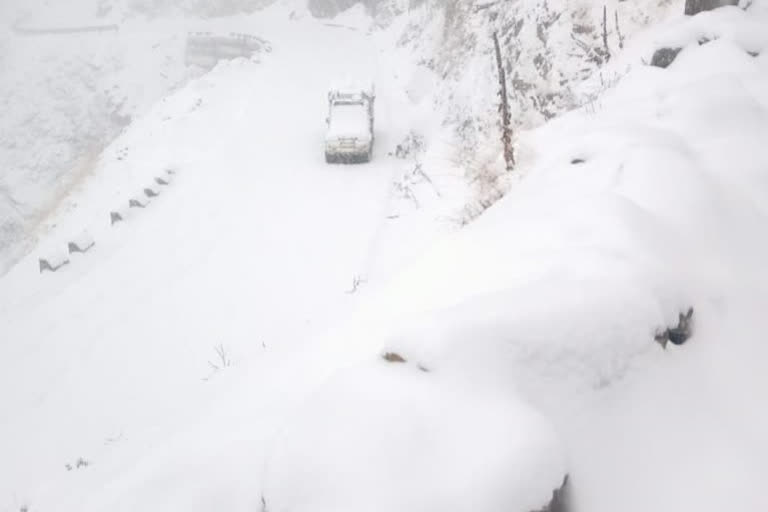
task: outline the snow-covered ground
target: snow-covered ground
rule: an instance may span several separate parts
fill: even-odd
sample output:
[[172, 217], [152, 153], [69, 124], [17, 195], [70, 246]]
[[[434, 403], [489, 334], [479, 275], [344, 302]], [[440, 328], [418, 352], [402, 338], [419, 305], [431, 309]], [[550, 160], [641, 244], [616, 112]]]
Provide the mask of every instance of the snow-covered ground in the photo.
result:
[[[508, 195], [471, 225], [436, 246], [383, 293], [363, 329], [375, 333], [384, 353], [394, 353], [441, 376], [464, 380], [465, 386], [507, 391], [512, 401], [521, 394], [553, 422], [565, 445], [577, 510], [765, 510], [768, 504], [761, 485], [768, 473], [765, 463], [768, 386], [763, 367], [767, 355], [761, 318], [768, 299], [766, 216], [768, 157], [763, 147], [768, 133], [766, 4], [755, 2], [747, 12], [732, 8], [664, 24], [638, 38], [617, 66], [633, 65], [626, 78], [596, 103], [521, 137], [519, 171], [526, 175]], [[658, 328], [674, 326], [689, 306], [695, 309], [695, 335], [686, 345], [663, 348], [653, 341]], [[669, 44], [685, 47], [667, 70], [644, 66], [656, 48]]]
[[[451, 171], [434, 99], [439, 79], [410, 63], [405, 48], [393, 49], [392, 32], [371, 32], [360, 7], [326, 23], [280, 5], [257, 16], [233, 18], [272, 42], [274, 51], [259, 62], [227, 62], [167, 97], [138, 119], [99, 156], [92, 174], [70, 193], [32, 253], [0, 279], [0, 511], [232, 510], [236, 511], [475, 510], [528, 512], [544, 505], [568, 472], [576, 511], [766, 510], [767, 382], [761, 317], [767, 301], [768, 155], [768, 3], [756, 0], [746, 12], [735, 8], [667, 22], [634, 37], [610, 65], [627, 75], [588, 106], [519, 136], [517, 178], [504, 198], [462, 230], [451, 216], [466, 202], [466, 188]], [[322, 153], [326, 87], [351, 68], [377, 82], [377, 144], [369, 166], [326, 166]], [[693, 306], [694, 335], [685, 345], [661, 347], [653, 337]], [[90, 241], [96, 244], [55, 273], [39, 273], [38, 258], [61, 253], [72, 240]], [[412, 129], [427, 137], [421, 175], [410, 162], [389, 155]], [[668, 70], [645, 66], [654, 50], [664, 45], [685, 46]], [[126, 208], [147, 186], [160, 193], [143, 208]], [[112, 211], [125, 213], [123, 221], [110, 225]]]
[[[78, 183], [92, 175], [100, 153], [133, 119], [143, 116], [155, 103], [199, 74], [201, 70], [185, 67], [184, 50], [187, 31], [194, 30], [237, 29], [249, 33], [247, 20], [213, 20], [200, 17], [210, 13], [211, 9], [178, 1], [173, 9], [171, 4], [118, 1], [77, 0], [63, 3], [36, 2], [10, 2], [0, 7], [0, 61], [3, 71], [0, 81], [0, 218], [0, 275], [37, 243], [37, 237], [47, 232], [61, 202]], [[108, 27], [102, 32], [34, 34], [24, 30], [62, 29], [94, 26]], [[264, 3], [259, 0], [243, 0], [253, 8]], [[186, 17], [181, 14], [194, 12], [198, 17]]]
[[[316, 340], [330, 327], [349, 317], [367, 288], [389, 275], [436, 231], [452, 228], [451, 222], [403, 222], [417, 210], [398, 184], [411, 172], [411, 163], [387, 155], [418, 120], [420, 110], [395, 82], [393, 67], [362, 28], [369, 23], [358, 10], [330, 27], [308, 18], [290, 20], [283, 9], [244, 21], [273, 43], [274, 51], [260, 62], [236, 61], [224, 64], [165, 99], [136, 121], [102, 153], [92, 174], [71, 192], [36, 249], [3, 277], [0, 293], [1, 373], [3, 393], [2, 452], [9, 462], [0, 476], [0, 508], [14, 510], [28, 503], [30, 510], [209, 509], [214, 505], [249, 511], [258, 496], [261, 445], [280, 425], [283, 411], [331, 370], [345, 363]], [[360, 166], [326, 166], [323, 155], [327, 86], [351, 69], [380, 83], [374, 163]], [[87, 253], [70, 255], [70, 263], [57, 273], [39, 274], [37, 259], [59, 254], [85, 229], [96, 243]], [[405, 183], [412, 194], [434, 196], [440, 177], [432, 183]], [[127, 208], [130, 200], [142, 196], [147, 185], [160, 192], [143, 208]], [[158, 185], [154, 180], [170, 171], [170, 185]], [[111, 226], [112, 211], [122, 213], [125, 219]]]

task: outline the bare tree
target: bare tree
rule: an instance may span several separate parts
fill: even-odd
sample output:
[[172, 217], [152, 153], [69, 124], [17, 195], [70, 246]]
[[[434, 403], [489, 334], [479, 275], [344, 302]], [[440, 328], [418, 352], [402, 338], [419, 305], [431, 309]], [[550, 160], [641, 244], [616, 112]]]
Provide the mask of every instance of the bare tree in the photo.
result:
[[620, 29], [618, 11], [615, 11], [615, 21], [616, 31], [618, 39], [619, 44], [619, 48], [622, 49], [624, 48], [624, 44], [625, 38]]
[[230, 358], [223, 344], [220, 344], [213, 347], [217, 357], [216, 363], [210, 360], [209, 359], [208, 363], [213, 372], [217, 372], [223, 369], [230, 367], [232, 363]]
[[499, 78], [499, 92], [500, 100], [499, 111], [501, 118], [501, 125], [502, 133], [501, 140], [503, 144], [505, 161], [507, 170], [512, 170], [515, 164], [514, 151], [512, 144], [512, 138], [511, 117], [508, 100], [506, 80], [506, 73], [503, 64], [498, 36], [497, 32], [494, 31], [493, 36], [494, 45]]
[[602, 31], [603, 44], [605, 51], [605, 59], [607, 63], [610, 59], [611, 55], [608, 43], [607, 15], [607, 8], [604, 4], [603, 9], [603, 20], [602, 25], [603, 33]]

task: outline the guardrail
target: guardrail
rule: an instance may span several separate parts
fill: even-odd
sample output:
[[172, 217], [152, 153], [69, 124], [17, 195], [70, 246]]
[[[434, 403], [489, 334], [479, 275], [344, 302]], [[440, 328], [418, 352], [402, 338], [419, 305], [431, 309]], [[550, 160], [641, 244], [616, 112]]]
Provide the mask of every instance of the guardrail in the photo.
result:
[[11, 28], [14, 33], [21, 35], [30, 35], [28, 36], [41, 35], [72, 34], [81, 33], [94, 33], [115, 32], [119, 30], [119, 26], [115, 24], [103, 25], [97, 25], [70, 27], [36, 27], [22, 26], [18, 24], [14, 24]]

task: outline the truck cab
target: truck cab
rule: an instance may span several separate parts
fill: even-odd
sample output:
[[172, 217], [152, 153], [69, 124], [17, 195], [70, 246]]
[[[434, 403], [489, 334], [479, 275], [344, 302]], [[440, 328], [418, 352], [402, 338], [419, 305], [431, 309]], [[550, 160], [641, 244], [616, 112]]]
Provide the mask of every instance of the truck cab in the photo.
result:
[[372, 156], [374, 137], [374, 105], [375, 95], [373, 87], [347, 86], [343, 87], [332, 87], [328, 95], [328, 115], [327, 120], [328, 128], [325, 139], [325, 157], [327, 163], [354, 163], [369, 162]]

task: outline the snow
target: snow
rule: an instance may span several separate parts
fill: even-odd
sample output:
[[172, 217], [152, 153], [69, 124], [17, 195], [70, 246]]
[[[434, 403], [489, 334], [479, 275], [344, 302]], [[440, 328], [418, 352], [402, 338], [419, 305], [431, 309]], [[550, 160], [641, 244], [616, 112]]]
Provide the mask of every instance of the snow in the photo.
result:
[[562, 484], [565, 465], [555, 432], [546, 419], [525, 405], [488, 392], [481, 394], [443, 375], [433, 376], [414, 367], [378, 362], [339, 372], [318, 391], [272, 445], [263, 495], [268, 510], [285, 511], [410, 510], [533, 510], [541, 506], [553, 490]]
[[[100, 154], [91, 173], [71, 190], [33, 251], [0, 280], [0, 453], [0, 510], [155, 511], [260, 510], [263, 497], [269, 511], [415, 509], [530, 511], [542, 507], [568, 472], [576, 511], [766, 510], [766, 348], [762, 329], [767, 292], [768, 221], [768, 69], [765, 52], [754, 58], [746, 52], [765, 47], [754, 25], [768, 22], [766, 1], [756, 1], [748, 12], [729, 9], [660, 24], [634, 38], [605, 70], [622, 74], [586, 106], [518, 136], [518, 167], [502, 198], [460, 230], [452, 218], [467, 201], [467, 184], [458, 180], [442, 121], [439, 76], [413, 64], [407, 48], [395, 46], [397, 28], [369, 33], [362, 6], [346, 12], [329, 27], [291, 5], [226, 21], [268, 38], [275, 50], [261, 62], [240, 60], [224, 63], [145, 110]], [[326, 166], [322, 159], [326, 85], [349, 66], [374, 77], [377, 85], [377, 145], [368, 167]], [[37, 256], [56, 252], [85, 228], [98, 243], [57, 272], [39, 275]], [[109, 212], [125, 207], [131, 193], [148, 187], [169, 168], [178, 172], [151, 204], [110, 227]], [[660, 347], [653, 336], [693, 306], [694, 336], [682, 346]], [[667, 70], [641, 65], [660, 45], [682, 40], [686, 47]], [[411, 160], [387, 155], [418, 129], [426, 146]], [[716, 28], [721, 37], [699, 46], [698, 35]], [[383, 361], [385, 353], [398, 353], [405, 363]], [[481, 146], [489, 163], [499, 154]]]
[[39, 258], [39, 269], [40, 273], [47, 271], [56, 272], [65, 265], [69, 263], [69, 258], [66, 251], [61, 249], [52, 249], [47, 251], [45, 255]]
[[[3, 32], [8, 24], [8, 32], [0, 34], [0, 60], [4, 69], [0, 82], [0, 103], [3, 113], [0, 119], [0, 162], [4, 168], [0, 180], [0, 274], [4, 274], [12, 264], [34, 247], [38, 237], [47, 232], [72, 189], [94, 174], [99, 156], [105, 148], [133, 119], [143, 116], [156, 103], [200, 74], [201, 70], [184, 65], [184, 48], [188, 31], [226, 28], [226, 32], [252, 33], [246, 16], [231, 20], [208, 20], [168, 17], [147, 21], [136, 15], [164, 11], [195, 11], [212, 14], [217, 10], [206, 2], [104, 2], [81, 0], [58, 5], [47, 2], [12, 2], [0, 20]], [[119, 29], [100, 33], [52, 34], [31, 36], [14, 32], [11, 26], [18, 23], [22, 27], [51, 28], [114, 25]], [[240, 5], [254, 8], [263, 3], [259, 0], [244, 0]], [[128, 156], [124, 148], [114, 148], [123, 159]], [[101, 17], [97, 13], [105, 6], [111, 8]]]
[[[566, 447], [578, 510], [720, 510], [733, 507], [762, 511], [768, 504], [761, 490], [766, 444], [762, 436], [768, 417], [762, 410], [768, 384], [754, 365], [766, 356], [759, 309], [768, 302], [768, 279], [764, 267], [768, 244], [758, 233], [765, 227], [768, 161], [763, 147], [768, 131], [766, 70], [740, 47], [721, 40], [687, 48], [669, 69], [637, 68], [601, 98], [599, 108], [566, 115], [522, 137], [519, 171], [526, 176], [506, 196], [470, 226], [436, 246], [399, 277], [371, 307], [369, 332], [379, 333], [372, 343], [440, 373], [449, 373], [469, 384], [484, 381], [524, 396], [553, 421]], [[655, 328], [674, 325], [679, 313], [694, 307], [695, 334], [688, 344], [663, 351], [652, 339]], [[741, 13], [744, 23], [756, 21]]]
[[325, 139], [334, 139], [340, 137], [368, 137], [369, 133], [369, 125], [367, 111], [367, 107], [362, 104], [337, 104], [332, 107], [328, 132]]
[[[101, 153], [91, 174], [69, 193], [38, 245], [64, 248], [72, 235], [87, 229], [98, 243], [59, 272], [39, 276], [35, 250], [1, 279], [0, 293], [0, 381], [3, 409], [0, 413], [0, 450], [9, 462], [0, 473], [0, 508], [76, 510], [209, 510], [213, 505], [248, 511], [258, 503], [258, 476], [266, 447], [287, 413], [339, 365], [320, 339], [329, 328], [351, 315], [370, 287], [392, 273], [441, 228], [443, 222], [392, 223], [386, 218], [398, 203], [391, 184], [402, 176], [402, 161], [386, 155], [406, 134], [410, 116], [391, 116], [390, 111], [407, 111], [408, 99], [392, 85], [391, 67], [365, 32], [323, 26], [311, 19], [290, 21], [281, 8], [263, 16], [235, 20], [274, 43], [274, 50], [262, 63], [241, 60], [224, 63], [151, 107]], [[382, 130], [371, 164], [364, 169], [323, 163], [327, 84], [353, 64], [388, 89], [377, 98], [383, 107], [378, 123]], [[133, 192], [139, 193], [166, 169], [175, 169], [173, 182], [144, 209], [136, 209], [112, 227], [109, 212], [124, 211]], [[217, 346], [223, 346], [232, 364], [212, 372]], [[91, 464], [70, 472], [64, 467], [81, 457]], [[354, 294], [348, 293], [357, 275], [365, 281]], [[401, 221], [415, 212], [401, 211]]]
[[84, 230], [71, 240], [68, 243], [68, 250], [70, 253], [77, 252], [86, 252], [92, 248], [95, 244], [95, 241], [92, 235], [86, 230]]

